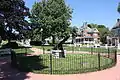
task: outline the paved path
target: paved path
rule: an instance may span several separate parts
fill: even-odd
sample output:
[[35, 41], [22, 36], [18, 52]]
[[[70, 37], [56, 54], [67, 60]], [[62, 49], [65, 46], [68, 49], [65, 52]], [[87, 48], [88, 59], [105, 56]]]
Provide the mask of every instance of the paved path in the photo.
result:
[[[38, 55], [43, 54], [43, 50], [42, 49], [34, 48], [29, 48], [33, 51], [35, 52], [30, 54], [34, 55]], [[90, 52], [82, 51], [67, 51], [67, 53], [71, 53], [75, 54], [78, 53], [76, 54], [80, 53], [91, 54]], [[45, 54], [51, 53], [51, 51], [44, 51]]]
[[[39, 55], [45, 53], [46, 54], [48, 54], [52, 52], [50, 51], [46, 51], [42, 52], [44, 51], [42, 49], [34, 48], [29, 48], [35, 53], [31, 53], [27, 56]], [[90, 54], [92, 53], [91, 52], [83, 51], [68, 51], [65, 53], [70, 54], [72, 53], [73, 54]], [[94, 52], [91, 54], [98, 54], [99, 53]], [[105, 53], [106, 54], [103, 53], [100, 55], [108, 55]]]
[[38, 55], [43, 54], [43, 50], [35, 48], [29, 48], [35, 53], [30, 53], [33, 55]]
[[12, 57], [8, 56], [6, 57], [0, 57], [0, 80], [25, 80], [25, 79], [30, 77], [26, 75], [27, 74], [23, 72], [19, 72], [18, 70], [12, 68], [10, 62], [11, 59], [10, 58]]
[[[87, 73], [83, 74], [79, 74], [63, 75], [50, 75], [40, 74], [30, 73], [32, 72], [28, 73], [23, 73], [16, 70], [12, 68], [11, 69], [9, 62], [10, 64], [10, 57], [2, 58], [0, 58], [0, 80], [120, 80], [120, 55], [117, 55], [117, 62], [116, 66], [109, 69], [104, 70], [100, 71]], [[35, 50], [34, 48], [34, 50], [38, 55], [37, 49]], [[39, 54], [41, 54], [40, 52]]]

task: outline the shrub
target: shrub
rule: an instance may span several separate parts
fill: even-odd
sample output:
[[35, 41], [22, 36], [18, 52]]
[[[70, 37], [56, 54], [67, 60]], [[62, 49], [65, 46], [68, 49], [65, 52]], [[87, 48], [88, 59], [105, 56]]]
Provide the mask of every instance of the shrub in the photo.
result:
[[30, 44], [33, 45], [38, 46], [42, 45], [42, 42], [40, 41], [30, 41]]
[[10, 48], [14, 49], [18, 48], [18, 44], [15, 42], [11, 42], [9, 43], [8, 43], [2, 46], [2, 48]]

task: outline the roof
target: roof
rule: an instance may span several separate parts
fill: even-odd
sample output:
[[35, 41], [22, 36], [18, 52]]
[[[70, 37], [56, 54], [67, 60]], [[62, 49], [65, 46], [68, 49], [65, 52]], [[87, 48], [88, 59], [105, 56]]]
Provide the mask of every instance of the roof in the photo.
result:
[[117, 21], [115, 25], [114, 25], [112, 29], [120, 28], [120, 19], [117, 19]]
[[92, 32], [97, 32], [98, 33], [99, 32], [97, 28], [92, 28]]
[[[96, 28], [90, 28], [87, 24], [86, 22], [84, 25], [83, 23], [83, 26], [78, 29], [77, 35], [80, 36], [84, 36], [84, 38], [93, 38], [93, 36], [89, 34], [99, 33], [98, 29]], [[98, 35], [98, 37], [99, 37], [99, 36]]]

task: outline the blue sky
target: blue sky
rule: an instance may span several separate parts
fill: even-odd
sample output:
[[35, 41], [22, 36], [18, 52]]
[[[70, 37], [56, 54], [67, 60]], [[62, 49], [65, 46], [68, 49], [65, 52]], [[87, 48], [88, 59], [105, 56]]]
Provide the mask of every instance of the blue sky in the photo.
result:
[[[80, 27], [83, 23], [84, 22], [99, 24], [102, 24], [110, 28], [111, 28], [115, 25], [117, 17], [118, 18], [120, 18], [120, 14], [117, 12], [117, 8], [118, 4], [120, 1], [118, 0], [65, 0], [67, 5], [68, 5], [73, 9], [72, 20], [72, 24], [70, 25]], [[39, 0], [23, 0], [26, 2], [26, 6], [30, 8], [31, 9], [33, 4], [34, 4], [35, 1], [41, 1]]]

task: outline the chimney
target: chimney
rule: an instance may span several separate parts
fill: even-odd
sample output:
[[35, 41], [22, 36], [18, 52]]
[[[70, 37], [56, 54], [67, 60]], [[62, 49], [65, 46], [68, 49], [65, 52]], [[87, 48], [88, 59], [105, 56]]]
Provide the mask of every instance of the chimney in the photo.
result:
[[84, 28], [87, 24], [87, 22], [84, 22], [83, 25]]
[[120, 19], [117, 19], [117, 22], [120, 22]]

